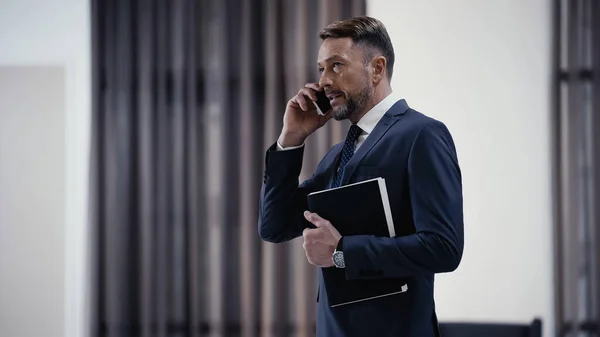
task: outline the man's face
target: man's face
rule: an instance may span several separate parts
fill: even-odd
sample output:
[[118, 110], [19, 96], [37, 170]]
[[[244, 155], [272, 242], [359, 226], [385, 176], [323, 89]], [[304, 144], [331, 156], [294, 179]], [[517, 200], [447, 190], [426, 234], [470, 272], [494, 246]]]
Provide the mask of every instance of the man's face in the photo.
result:
[[364, 63], [363, 48], [354, 46], [351, 38], [327, 38], [322, 42], [318, 56], [318, 66], [321, 75], [319, 85], [324, 88], [325, 92], [331, 103], [333, 118], [339, 121], [348, 118], [364, 109], [372, 97], [373, 93], [372, 83], [370, 80], [370, 73]]

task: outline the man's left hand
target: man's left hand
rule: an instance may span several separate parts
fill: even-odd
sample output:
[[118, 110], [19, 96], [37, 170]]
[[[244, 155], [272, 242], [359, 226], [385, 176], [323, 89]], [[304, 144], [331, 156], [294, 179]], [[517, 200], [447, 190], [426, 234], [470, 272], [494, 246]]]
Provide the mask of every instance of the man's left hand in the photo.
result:
[[306, 219], [318, 228], [312, 229], [306, 228], [303, 232], [303, 237], [304, 241], [303, 246], [309, 263], [319, 267], [329, 267], [334, 266], [332, 256], [341, 237], [340, 233], [336, 229], [328, 220], [321, 218], [318, 214], [305, 211], [304, 215]]

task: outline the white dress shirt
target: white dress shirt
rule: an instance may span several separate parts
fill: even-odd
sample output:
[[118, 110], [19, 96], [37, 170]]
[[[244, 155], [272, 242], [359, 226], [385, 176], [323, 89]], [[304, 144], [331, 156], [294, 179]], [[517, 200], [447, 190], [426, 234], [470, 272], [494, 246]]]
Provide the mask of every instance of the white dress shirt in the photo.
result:
[[[398, 100], [392, 92], [382, 100], [370, 110], [358, 121], [357, 125], [361, 128], [362, 132], [355, 144], [355, 152], [364, 142], [370, 133], [371, 134], [377, 124], [385, 114]], [[305, 145], [293, 146], [284, 148], [277, 141], [277, 150], [289, 150], [299, 148]]]

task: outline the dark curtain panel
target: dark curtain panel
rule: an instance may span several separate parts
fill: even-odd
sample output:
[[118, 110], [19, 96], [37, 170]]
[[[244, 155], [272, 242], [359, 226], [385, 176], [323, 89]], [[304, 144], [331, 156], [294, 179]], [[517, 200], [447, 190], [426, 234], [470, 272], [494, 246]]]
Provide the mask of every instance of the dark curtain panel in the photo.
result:
[[555, 0], [555, 60], [556, 72], [554, 97], [555, 181], [556, 238], [555, 243], [556, 328], [557, 336], [600, 337], [600, 2], [596, 0]]
[[[260, 242], [257, 232], [258, 195], [262, 177], [265, 150], [278, 138], [286, 102], [307, 82], [317, 80], [316, 59], [319, 44], [318, 31], [332, 21], [365, 13], [365, 0], [326, 1], [312, 0], [145, 0], [141, 1], [94, 0], [92, 7], [93, 29], [93, 138], [91, 187], [94, 261], [92, 323], [92, 336], [314, 336], [316, 287], [316, 271], [307, 263], [299, 239], [282, 246]], [[301, 179], [310, 176], [319, 160], [332, 145], [343, 138], [345, 124], [331, 123], [308, 141]]]

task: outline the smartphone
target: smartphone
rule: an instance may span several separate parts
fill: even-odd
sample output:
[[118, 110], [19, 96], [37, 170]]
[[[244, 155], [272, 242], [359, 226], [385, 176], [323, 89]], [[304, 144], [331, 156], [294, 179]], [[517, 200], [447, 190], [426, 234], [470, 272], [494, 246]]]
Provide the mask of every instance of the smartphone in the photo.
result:
[[325, 115], [331, 110], [331, 106], [329, 100], [326, 95], [324, 90], [320, 90], [322, 91], [315, 91], [317, 99], [317, 101], [313, 102], [315, 105], [320, 116], [321, 115]]

